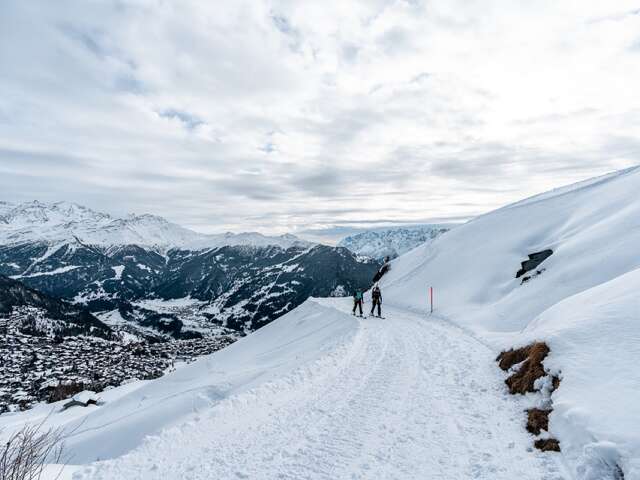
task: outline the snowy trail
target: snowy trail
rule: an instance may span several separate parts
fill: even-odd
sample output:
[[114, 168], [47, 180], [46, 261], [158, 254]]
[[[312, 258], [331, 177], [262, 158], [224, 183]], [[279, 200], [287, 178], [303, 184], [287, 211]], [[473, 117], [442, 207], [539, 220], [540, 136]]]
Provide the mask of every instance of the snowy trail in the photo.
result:
[[[386, 308], [386, 320], [370, 318], [361, 321], [356, 335], [309, 364], [302, 365], [291, 374], [221, 401], [212, 407], [196, 413], [186, 422], [149, 439], [139, 447], [123, 457], [86, 467], [73, 478], [100, 479], [227, 479], [240, 478], [263, 479], [485, 479], [554, 480], [565, 479], [558, 457], [529, 451], [533, 439], [524, 432], [522, 405], [505, 393], [500, 373], [493, 363], [493, 352], [457, 328], [435, 318], [425, 319], [406, 311]], [[319, 300], [323, 304], [346, 310], [348, 304], [343, 301]]]

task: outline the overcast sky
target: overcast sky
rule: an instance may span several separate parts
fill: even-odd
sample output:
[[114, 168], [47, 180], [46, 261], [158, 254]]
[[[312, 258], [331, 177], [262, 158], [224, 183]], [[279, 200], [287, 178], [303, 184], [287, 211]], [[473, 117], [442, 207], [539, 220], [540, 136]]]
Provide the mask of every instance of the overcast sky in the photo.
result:
[[640, 162], [640, 1], [484, 0], [163, 1], [3, 0], [0, 4], [0, 200], [70, 200], [114, 214], [150, 212], [201, 231], [258, 230], [269, 233], [339, 226], [468, 218], [532, 194]]

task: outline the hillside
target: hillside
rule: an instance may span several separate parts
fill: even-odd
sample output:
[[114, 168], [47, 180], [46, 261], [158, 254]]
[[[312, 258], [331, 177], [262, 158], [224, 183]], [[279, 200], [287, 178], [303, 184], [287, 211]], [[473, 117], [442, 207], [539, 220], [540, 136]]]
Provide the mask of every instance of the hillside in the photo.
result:
[[[351, 317], [349, 299], [312, 299], [253, 334], [216, 353], [134, 391], [116, 394], [103, 406], [64, 416], [55, 413], [47, 422], [73, 430], [68, 443], [80, 479], [181, 478], [386, 478], [626, 480], [640, 480], [640, 375], [636, 367], [640, 360], [640, 304], [636, 293], [640, 287], [640, 202], [636, 194], [640, 186], [640, 168], [634, 168], [544, 194], [481, 216], [398, 258], [381, 282], [386, 319]], [[498, 352], [533, 342], [544, 341], [550, 348], [538, 386], [541, 392], [510, 396], [495, 361]], [[553, 407], [548, 424], [536, 438], [526, 432], [524, 409]], [[557, 438], [562, 453], [543, 453], [533, 449], [535, 439]], [[43, 419], [47, 412], [36, 409], [20, 419], [0, 420], [0, 426]], [[427, 291], [431, 285], [435, 290], [435, 313], [428, 316]], [[551, 251], [541, 264], [528, 262], [529, 255]]]

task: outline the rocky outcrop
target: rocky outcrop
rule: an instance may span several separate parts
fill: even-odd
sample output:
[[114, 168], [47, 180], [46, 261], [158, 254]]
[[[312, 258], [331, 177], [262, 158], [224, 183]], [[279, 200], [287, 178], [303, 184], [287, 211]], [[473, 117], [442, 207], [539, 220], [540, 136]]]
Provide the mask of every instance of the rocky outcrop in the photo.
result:
[[543, 251], [529, 254], [529, 259], [524, 261], [520, 263], [520, 269], [516, 274], [516, 278], [519, 278], [526, 273], [536, 269], [543, 262], [553, 254], [553, 250], [548, 249]]
[[537, 268], [543, 261], [553, 254], [553, 252], [550, 248], [549, 249], [534, 253], [528, 255], [528, 260], [521, 262], [521, 267], [516, 274], [516, 278], [519, 278], [528, 272], [533, 270]]

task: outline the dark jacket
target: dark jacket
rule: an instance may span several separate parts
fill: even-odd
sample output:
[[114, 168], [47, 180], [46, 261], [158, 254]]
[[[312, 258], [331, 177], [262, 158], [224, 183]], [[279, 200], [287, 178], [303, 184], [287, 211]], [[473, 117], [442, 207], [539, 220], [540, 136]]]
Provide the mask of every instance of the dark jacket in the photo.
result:
[[381, 292], [380, 288], [376, 287], [375, 286], [371, 293], [372, 297], [372, 300], [381, 302], [382, 300]]

